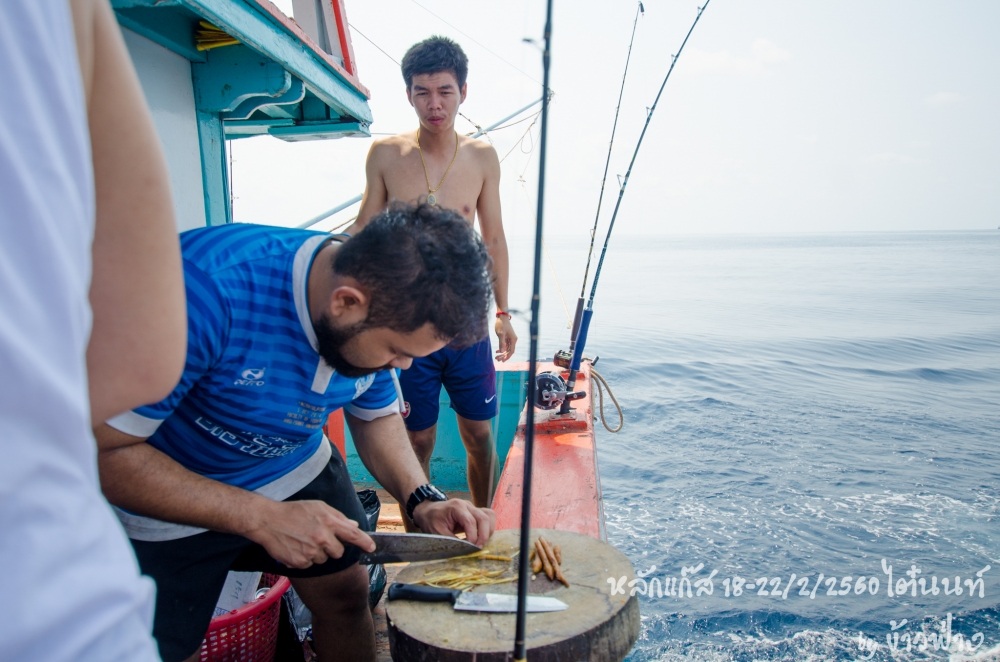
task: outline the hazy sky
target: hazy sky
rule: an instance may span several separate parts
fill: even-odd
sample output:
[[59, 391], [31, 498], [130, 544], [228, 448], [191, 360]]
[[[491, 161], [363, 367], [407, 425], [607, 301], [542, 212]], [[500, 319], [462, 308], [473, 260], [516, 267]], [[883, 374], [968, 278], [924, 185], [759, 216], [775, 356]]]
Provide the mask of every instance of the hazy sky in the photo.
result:
[[[984, 229], [1000, 227], [1000, 1], [991, 0], [711, 0], [680, 58], [651, 119], [617, 217], [615, 233], [726, 233]], [[433, 34], [446, 34], [462, 44], [470, 58], [469, 97], [460, 110], [480, 127], [491, 125], [541, 96], [541, 50], [522, 39], [542, 40], [545, 6], [543, 0], [345, 0], [361, 82], [372, 91], [373, 134], [397, 133], [417, 126], [396, 62], [411, 44]], [[553, 20], [550, 123], [545, 201], [546, 237], [556, 232], [586, 238], [594, 219], [637, 3], [556, 0]], [[294, 226], [361, 193], [364, 185], [363, 163], [371, 140], [354, 138], [289, 144], [268, 137], [233, 143], [236, 219]], [[655, 94], [698, 10], [698, 2], [646, 0], [637, 28], [597, 236], [602, 237], [618, 196], [618, 174], [624, 176]], [[503, 161], [503, 212], [508, 235], [531, 235], [535, 219], [539, 128], [528, 120], [489, 135]], [[460, 118], [458, 130], [471, 133], [475, 126]], [[276, 4], [291, 14], [291, 0], [277, 0]]]

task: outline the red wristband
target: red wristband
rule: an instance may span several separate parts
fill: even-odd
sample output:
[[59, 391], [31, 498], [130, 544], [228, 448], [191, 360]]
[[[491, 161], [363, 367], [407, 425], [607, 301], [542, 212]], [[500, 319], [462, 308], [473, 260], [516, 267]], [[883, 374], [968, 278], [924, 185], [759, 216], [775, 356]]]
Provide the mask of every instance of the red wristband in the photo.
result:
[[499, 311], [496, 313], [496, 317], [499, 318], [502, 316], [506, 316], [509, 320], [511, 317], [510, 313], [503, 311]]

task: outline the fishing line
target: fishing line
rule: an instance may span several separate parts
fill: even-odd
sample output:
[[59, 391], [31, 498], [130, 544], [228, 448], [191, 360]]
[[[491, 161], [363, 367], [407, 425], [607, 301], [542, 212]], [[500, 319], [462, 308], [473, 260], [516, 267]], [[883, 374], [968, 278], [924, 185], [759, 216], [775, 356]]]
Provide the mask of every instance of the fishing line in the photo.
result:
[[468, 39], [479, 46], [502, 62], [521, 74], [533, 82], [538, 83], [536, 79], [513, 64], [456, 26], [446, 20], [436, 13], [415, 0], [411, 0], [412, 3], [452, 29], [461, 34]]
[[371, 44], [375, 48], [387, 57], [387, 58], [398, 66], [400, 63], [396, 61], [394, 57], [384, 50], [379, 45], [357, 28], [355, 24], [349, 22], [349, 27], [352, 34], [358, 34]]
[[[542, 59], [543, 63], [543, 95], [541, 115], [535, 245], [533, 275], [533, 287], [531, 305], [529, 365], [529, 384], [535, 384], [538, 362], [538, 329], [541, 271], [541, 259], [548, 123], [548, 114], [550, 99], [550, 61], [553, 0], [547, 0]], [[528, 586], [530, 580], [529, 543], [531, 527], [531, 493], [534, 444], [534, 406], [526, 406], [526, 417], [523, 482], [521, 512], [520, 544], [515, 637], [513, 658], [516, 662], [526, 661], [526, 613]]]
[[[352, 33], [356, 33], [370, 43], [373, 47], [384, 55], [399, 68], [401, 63], [360, 30], [352, 23], [348, 23]], [[459, 111], [457, 115], [467, 121], [475, 130], [475, 136], [485, 135], [488, 142], [492, 145], [491, 137], [488, 134], [489, 129], [483, 129], [481, 125]], [[440, 20], [470, 39], [506, 64], [513, 66], [508, 62], [488, 49], [484, 46], [453, 26], [444, 21], [438, 16], [429, 10], [413, 0], [410, 0], [416, 5], [436, 18]], [[397, 135], [403, 131], [378, 134], [371, 134], [372, 136], [377, 135]], [[493, 126], [494, 129], [505, 128]], [[514, 67], [518, 71], [523, 74], [520, 70]]]
[[[530, 133], [536, 122], [538, 115], [537, 113], [533, 118], [525, 118], [525, 120], [532, 119], [532, 122], [518, 140], [514, 142], [513, 146], [498, 160], [502, 163], [517, 149], [521, 147], [521, 153], [526, 155], [530, 154], [534, 147], [530, 147], [526, 152], [523, 147], [523, 144], [526, 138], [530, 136]], [[514, 123], [500, 129], [514, 126]]]
[[588, 309], [591, 309], [604, 259], [606, 255], [610, 238], [625, 190], [643, 140], [666, 84], [674, 68], [679, 57], [710, 0], [706, 0], [705, 4], [698, 8], [698, 12], [683, 41], [677, 53], [672, 56], [672, 61], [652, 105], [648, 110], [646, 120], [634, 151], [628, 168], [620, 186], [618, 198], [611, 218], [602, 251], [594, 277], [587, 305]]
[[[483, 44], [479, 41], [456, 26], [447, 21], [437, 14], [415, 0], [411, 0], [412, 3], [438, 20], [465, 37], [505, 64], [535, 83], [539, 83], [533, 77]], [[370, 43], [398, 66], [400, 63], [391, 55], [379, 46], [370, 38], [361, 32], [354, 24], [349, 22], [348, 24], [352, 33], [357, 33]]]
[[509, 123], [501, 126], [499, 126], [493, 129], [494, 132], [504, 129], [512, 127], [530, 120], [531, 120], [533, 125], [537, 119], [540, 115], [540, 112], [532, 115]]
[[591, 239], [589, 251], [581, 288], [580, 301], [584, 298], [591, 260], [593, 254], [594, 244], [603, 198], [606, 181], [608, 173], [621, 105], [637, 25], [640, 15], [644, 15], [644, 6], [639, 2], [634, 22], [621, 83], [620, 91], [606, 161], [595, 217], [594, 225], [590, 233]]
[[590, 233], [590, 244], [581, 287], [581, 292], [578, 299], [572, 323], [570, 343], [568, 352], [570, 356], [574, 355], [584, 308], [584, 300], [591, 261], [593, 254], [596, 234], [602, 206], [603, 198], [621, 106], [637, 25], [640, 16], [645, 14], [641, 0], [638, 5], [634, 21], [625, 65], [611, 134], [604, 172], [602, 179], [593, 228]]
[[[679, 57], [710, 0], [706, 0], [705, 4], [698, 8], [698, 12], [678, 50], [672, 57], [670, 66], [661, 84], [652, 106], [647, 109], [647, 116], [628, 168], [619, 188], [619, 193], [609, 225], [587, 303], [585, 308], [578, 308], [579, 315], [579, 325], [575, 320], [571, 349], [568, 353], [571, 357], [568, 364], [569, 374], [567, 381], [567, 390], [572, 391], [575, 385], [576, 377], [580, 365], [593, 312], [593, 303], [597, 286], [611, 236], [625, 190], [638, 153], [647, 130], [660, 98]], [[570, 403], [568, 399], [562, 402], [560, 414], [569, 413]], [[559, 357], [565, 362], [567, 352]]]

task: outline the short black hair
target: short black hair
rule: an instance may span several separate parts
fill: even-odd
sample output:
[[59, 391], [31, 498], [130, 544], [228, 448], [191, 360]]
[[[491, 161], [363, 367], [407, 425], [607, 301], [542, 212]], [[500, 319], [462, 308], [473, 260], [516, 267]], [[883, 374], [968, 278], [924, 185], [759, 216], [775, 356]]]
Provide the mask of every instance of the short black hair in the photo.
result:
[[402, 74], [408, 90], [412, 88], [414, 76], [422, 74], [431, 74], [446, 71], [453, 73], [460, 88], [465, 85], [468, 73], [468, 60], [462, 48], [455, 42], [447, 37], [439, 36], [433, 36], [409, 47], [403, 58], [401, 66]]
[[386, 327], [401, 333], [414, 332], [429, 321], [439, 337], [456, 347], [468, 346], [487, 336], [486, 321], [492, 297], [492, 261], [481, 239], [469, 221], [454, 211], [425, 203], [418, 205], [394, 204], [371, 219], [364, 229], [344, 244], [334, 257], [333, 269], [336, 274], [354, 278], [367, 292], [370, 301], [366, 328]]

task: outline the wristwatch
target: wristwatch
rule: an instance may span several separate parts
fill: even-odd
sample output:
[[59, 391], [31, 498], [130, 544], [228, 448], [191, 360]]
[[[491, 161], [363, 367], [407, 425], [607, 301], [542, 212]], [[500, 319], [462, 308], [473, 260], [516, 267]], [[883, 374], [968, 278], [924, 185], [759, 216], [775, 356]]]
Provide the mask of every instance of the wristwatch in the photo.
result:
[[445, 501], [449, 499], [444, 493], [432, 484], [428, 483], [418, 487], [412, 492], [407, 501], [405, 508], [406, 514], [409, 519], [413, 522], [413, 516], [416, 506], [425, 501]]

